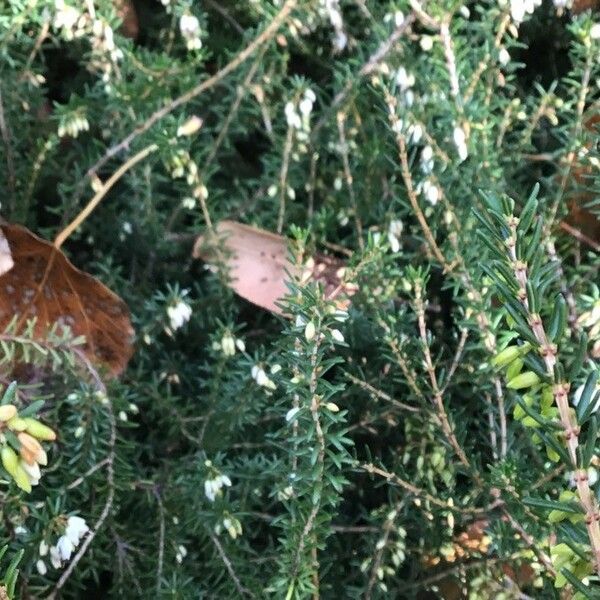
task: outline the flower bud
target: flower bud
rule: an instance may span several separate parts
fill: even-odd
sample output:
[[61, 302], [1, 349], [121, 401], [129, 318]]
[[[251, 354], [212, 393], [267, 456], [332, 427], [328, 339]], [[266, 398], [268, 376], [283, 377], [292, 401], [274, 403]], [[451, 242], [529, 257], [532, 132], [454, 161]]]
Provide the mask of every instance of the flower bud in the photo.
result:
[[491, 361], [492, 364], [497, 367], [503, 367], [508, 365], [520, 356], [521, 352], [519, 346], [508, 346], [503, 350], [496, 355]]
[[540, 379], [538, 375], [532, 371], [527, 371], [527, 372], [519, 374], [508, 382], [507, 387], [515, 390], [527, 388], [532, 387], [540, 382]]
[[49, 427], [40, 422], [33, 418], [29, 417], [24, 419], [26, 423], [26, 427], [25, 431], [34, 437], [39, 440], [46, 441], [54, 441], [56, 438], [56, 433]]
[[17, 408], [12, 404], [8, 404], [4, 405], [0, 405], [0, 422], [6, 422], [8, 421], [17, 415]]
[[17, 455], [15, 451], [8, 445], [4, 445], [0, 451], [0, 455], [4, 469], [12, 476], [17, 468], [19, 460]]
[[304, 334], [307, 341], [311, 341], [315, 336], [316, 332], [316, 329], [313, 321], [309, 321], [306, 325]]
[[506, 372], [506, 377], [509, 381], [515, 378], [521, 371], [523, 367], [524, 363], [521, 358], [517, 358], [511, 362]]
[[186, 122], [177, 129], [177, 137], [185, 136], [189, 136], [195, 133], [201, 128], [203, 124], [203, 119], [195, 115], [190, 117]]
[[25, 419], [15, 416], [7, 422], [7, 425], [10, 430], [18, 432], [25, 431], [27, 424]]
[[27, 493], [31, 492], [31, 485], [28, 476], [19, 463], [18, 457], [15, 451], [6, 444], [1, 451], [1, 458], [3, 466], [13, 479], [18, 487]]
[[47, 464], [47, 459], [46, 454], [38, 441], [28, 433], [22, 432], [17, 436], [21, 444], [20, 453], [23, 459], [30, 464], [37, 462], [43, 465]]

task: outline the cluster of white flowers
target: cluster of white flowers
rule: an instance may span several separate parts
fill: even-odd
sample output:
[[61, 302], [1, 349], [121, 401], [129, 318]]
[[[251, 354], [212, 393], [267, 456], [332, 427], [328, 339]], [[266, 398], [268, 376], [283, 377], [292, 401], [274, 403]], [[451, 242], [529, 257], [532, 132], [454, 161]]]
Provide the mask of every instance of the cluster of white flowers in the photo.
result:
[[421, 151], [420, 160], [420, 165], [421, 169], [424, 174], [429, 174], [433, 171], [434, 165], [434, 154], [433, 149], [430, 145], [426, 145]]
[[234, 356], [237, 348], [240, 352], [245, 352], [245, 344], [243, 340], [238, 338], [235, 338], [230, 331], [226, 331], [220, 341], [215, 341], [213, 344], [213, 350], [217, 351], [221, 351], [224, 356]]
[[76, 7], [66, 3], [65, 0], [54, 0], [54, 6], [55, 10], [52, 21], [53, 28], [59, 31], [61, 36], [67, 41], [88, 36], [92, 49], [92, 55], [88, 65], [89, 70], [100, 72], [108, 90], [110, 90], [109, 82], [115, 68], [115, 64], [123, 58], [123, 52], [115, 45], [113, 28], [104, 20], [93, 14], [82, 12]]
[[404, 14], [398, 10], [393, 13], [388, 13], [384, 15], [384, 22], [387, 23], [393, 22], [396, 27], [400, 27], [404, 23], [405, 19]]
[[181, 34], [185, 41], [188, 50], [199, 50], [202, 46], [202, 41], [200, 35], [200, 24], [198, 18], [191, 14], [187, 13], [182, 15], [179, 22], [179, 26]]
[[218, 471], [210, 460], [205, 460], [205, 466], [209, 469], [210, 477], [205, 480], [204, 485], [205, 496], [210, 502], [214, 502], [216, 498], [222, 496], [222, 489], [225, 487], [231, 487], [232, 483], [228, 476]]
[[336, 52], [340, 52], [344, 50], [348, 42], [348, 38], [344, 28], [343, 19], [339, 3], [339, 0], [320, 0], [320, 13], [327, 17], [334, 30], [335, 34], [333, 42], [333, 47]]
[[316, 97], [312, 89], [307, 88], [300, 99], [296, 102], [288, 101], [285, 106], [284, 111], [288, 126], [297, 130], [297, 137], [302, 141], [307, 141], [310, 130], [310, 117]]
[[224, 528], [228, 533], [232, 539], [235, 539], [243, 533], [242, 526], [239, 520], [231, 515], [225, 511], [222, 521], [217, 523], [215, 526], [215, 532], [219, 535]]
[[89, 123], [84, 113], [78, 110], [61, 118], [58, 129], [58, 136], [61, 138], [67, 136], [74, 138], [76, 138], [80, 132], [89, 130]]
[[402, 233], [403, 229], [403, 225], [402, 221], [398, 219], [395, 219], [390, 222], [387, 235], [391, 250], [395, 253], [399, 251], [401, 246], [400, 240]]
[[187, 548], [183, 545], [179, 544], [177, 548], [176, 556], [176, 560], [178, 564], [181, 564], [186, 556], [187, 556]]
[[39, 543], [39, 559], [36, 563], [36, 567], [41, 576], [47, 574], [47, 566], [43, 558], [49, 555], [50, 563], [55, 569], [59, 569], [66, 562], [70, 560], [71, 556], [85, 535], [90, 529], [83, 518], [76, 516], [69, 516], [63, 535], [59, 537], [57, 543], [51, 547], [43, 540]]
[[63, 38], [68, 41], [85, 35], [86, 31], [87, 21], [86, 16], [73, 6], [66, 4], [64, 0], [55, 0], [54, 4], [55, 12], [53, 17], [52, 24], [55, 29], [60, 31]]
[[430, 203], [433, 206], [435, 206], [440, 198], [442, 193], [440, 187], [436, 184], [434, 180], [429, 178], [424, 180], [417, 185], [416, 191], [424, 197], [426, 201]]
[[[510, 12], [512, 18], [516, 25], [518, 25], [523, 22], [527, 15], [532, 15], [535, 9], [542, 5], [542, 0], [509, 0]], [[501, 5], [505, 5], [505, 0], [501, 0]]]
[[455, 146], [456, 146], [460, 162], [464, 161], [468, 157], [467, 138], [464, 128], [460, 125], [456, 125], [453, 132], [453, 138]]
[[176, 179], [185, 177], [187, 183], [191, 189], [192, 197], [183, 199], [182, 204], [185, 208], [192, 209], [196, 206], [196, 200], [200, 199], [205, 201], [208, 197], [208, 190], [200, 179], [199, 170], [197, 164], [192, 159], [188, 151], [183, 149], [177, 149], [169, 158], [166, 167], [172, 178]]
[[193, 311], [190, 305], [180, 298], [168, 306], [166, 310], [170, 323], [170, 327], [171, 331], [175, 331], [181, 327], [190, 320]]
[[[259, 386], [263, 387], [267, 390], [271, 391], [276, 389], [276, 385], [273, 381], [267, 374], [263, 367], [259, 365], [254, 365], [251, 370], [251, 374], [253, 379]], [[275, 374], [281, 370], [281, 366], [277, 364], [272, 366], [270, 371], [272, 375]]]

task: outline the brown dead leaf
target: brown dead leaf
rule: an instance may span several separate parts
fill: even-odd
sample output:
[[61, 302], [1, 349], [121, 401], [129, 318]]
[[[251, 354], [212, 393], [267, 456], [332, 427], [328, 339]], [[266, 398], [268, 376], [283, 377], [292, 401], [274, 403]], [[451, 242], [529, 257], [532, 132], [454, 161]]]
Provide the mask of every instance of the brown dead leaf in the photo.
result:
[[[348, 298], [356, 289], [343, 282], [345, 264], [340, 259], [322, 255], [316, 255], [308, 260], [304, 268], [292, 264], [288, 258], [287, 239], [265, 230], [232, 221], [222, 221], [216, 227], [216, 231], [223, 244], [224, 258], [228, 266], [232, 289], [240, 296], [254, 304], [277, 314], [284, 314], [276, 303], [282, 300], [288, 292], [287, 281], [300, 278], [304, 283], [308, 281], [318, 281], [323, 284], [326, 297], [336, 299], [340, 308], [347, 308], [349, 302]], [[209, 262], [214, 261], [216, 254], [208, 236], [200, 236], [196, 241], [193, 252], [193, 256]]]
[[0, 232], [0, 276], [6, 273], [12, 268], [14, 264], [11, 253], [10, 248], [6, 239], [1, 229]]
[[82, 335], [87, 339], [83, 350], [93, 363], [106, 366], [113, 376], [117, 376], [123, 371], [133, 352], [132, 341], [133, 332], [126, 304], [114, 293], [92, 276], [79, 270], [58, 250], [50, 243], [38, 237], [22, 226], [2, 223], [0, 228], [10, 248], [14, 262], [13, 268], [0, 276], [0, 332], [18, 315], [20, 328], [27, 319], [36, 318], [35, 334], [43, 338], [50, 327], [56, 323], [68, 326], [76, 337]]

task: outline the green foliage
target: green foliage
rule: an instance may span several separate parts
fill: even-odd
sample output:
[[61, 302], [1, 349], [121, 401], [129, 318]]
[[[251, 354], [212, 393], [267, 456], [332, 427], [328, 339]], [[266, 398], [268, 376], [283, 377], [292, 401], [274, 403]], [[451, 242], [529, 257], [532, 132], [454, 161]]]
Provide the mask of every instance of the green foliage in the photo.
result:
[[[80, 340], [56, 323], [43, 338], [14, 319], [0, 334], [0, 383], [6, 404], [57, 431], [40, 483], [25, 495], [9, 471], [0, 474], [1, 544], [12, 561], [1, 584], [17, 597], [198, 598], [411, 598], [420, 597], [517, 598], [596, 597], [600, 589], [600, 530], [598, 526], [600, 299], [596, 226], [599, 157], [592, 116], [598, 111], [600, 28], [593, 13], [574, 15], [547, 2], [529, 15], [521, 2], [318, 0], [134, 1], [140, 32], [131, 40], [120, 27], [123, 5], [113, 0], [9, 0], [0, 7], [0, 203], [3, 218], [54, 240], [94, 197], [100, 201], [61, 246], [74, 264], [97, 277], [127, 301], [136, 333], [134, 357], [118, 382], [86, 359]], [[301, 272], [319, 252], [346, 261], [338, 276], [353, 296], [327, 296], [322, 285], [304, 277], [290, 281], [284, 317], [267, 313], [233, 294], [221, 259], [212, 267], [190, 257], [196, 236], [210, 236], [221, 219], [235, 220], [283, 234]], [[18, 452], [12, 428], [1, 426], [1, 445]], [[564, 234], [566, 220], [577, 236]]]

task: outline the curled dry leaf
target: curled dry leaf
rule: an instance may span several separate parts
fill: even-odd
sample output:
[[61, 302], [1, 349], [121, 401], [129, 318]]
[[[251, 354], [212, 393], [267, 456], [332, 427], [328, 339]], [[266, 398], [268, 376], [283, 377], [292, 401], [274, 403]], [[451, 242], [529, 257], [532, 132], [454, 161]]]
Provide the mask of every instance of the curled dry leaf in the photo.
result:
[[36, 318], [35, 334], [43, 338], [50, 327], [56, 323], [68, 326], [75, 336], [85, 336], [84, 352], [95, 365], [104, 365], [115, 377], [123, 371], [133, 352], [132, 340], [133, 334], [127, 306], [118, 296], [92, 276], [79, 270], [58, 250], [50, 243], [36, 236], [25, 228], [17, 225], [0, 223], [0, 230], [12, 253], [14, 267], [0, 276], [0, 331], [4, 330], [17, 315], [19, 327], [23, 326], [26, 320]]
[[345, 266], [343, 261], [337, 258], [320, 255], [316, 255], [308, 260], [303, 267], [294, 265], [288, 258], [288, 241], [283, 237], [261, 229], [232, 221], [222, 221], [215, 228], [219, 241], [212, 241], [209, 235], [199, 236], [194, 247], [193, 256], [209, 262], [215, 262], [218, 256], [217, 245], [220, 241], [223, 254], [222, 258], [229, 270], [230, 286], [240, 296], [254, 304], [277, 314], [284, 314], [277, 304], [288, 292], [287, 282], [291, 278], [298, 279], [303, 283], [310, 281], [322, 282], [326, 297], [337, 301], [340, 308], [347, 308], [349, 302], [348, 297], [355, 293], [355, 288], [343, 281]]

